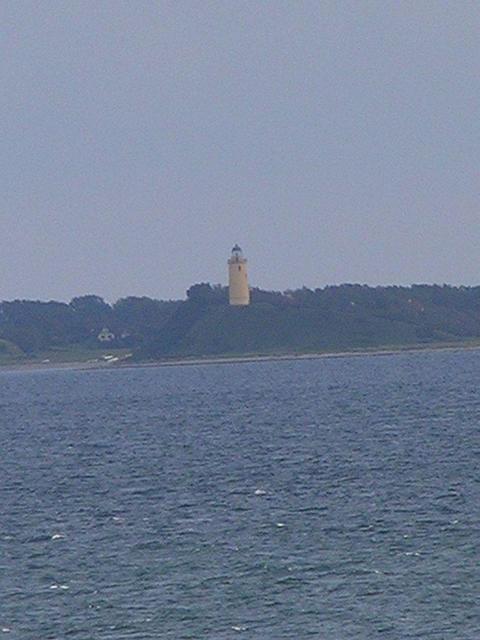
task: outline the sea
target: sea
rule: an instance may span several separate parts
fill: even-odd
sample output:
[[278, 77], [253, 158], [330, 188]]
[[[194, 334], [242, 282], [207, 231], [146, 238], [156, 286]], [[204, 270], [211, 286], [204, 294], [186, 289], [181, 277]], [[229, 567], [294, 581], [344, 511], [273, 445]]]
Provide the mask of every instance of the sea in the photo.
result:
[[9, 640], [150, 640], [398, 639], [473, 640], [480, 639], [480, 351], [425, 352], [280, 361], [117, 369], [0, 371], [0, 637]]

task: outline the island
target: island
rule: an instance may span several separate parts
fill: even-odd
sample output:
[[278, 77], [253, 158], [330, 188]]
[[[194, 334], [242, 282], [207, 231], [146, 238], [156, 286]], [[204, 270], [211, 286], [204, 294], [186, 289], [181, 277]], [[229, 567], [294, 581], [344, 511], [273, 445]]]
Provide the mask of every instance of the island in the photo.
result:
[[475, 347], [480, 345], [480, 287], [420, 284], [409, 286], [369, 286], [362, 284], [345, 284], [313, 289], [305, 288], [280, 292], [251, 288], [249, 305], [229, 305], [228, 286], [199, 283], [190, 287], [183, 300], [158, 300], [147, 297], [129, 296], [110, 304], [96, 294], [76, 297], [69, 302], [21, 300], [0, 302], [0, 365], [74, 363], [109, 364], [175, 362], [196, 359], [309, 356], [316, 354], [449, 347]]

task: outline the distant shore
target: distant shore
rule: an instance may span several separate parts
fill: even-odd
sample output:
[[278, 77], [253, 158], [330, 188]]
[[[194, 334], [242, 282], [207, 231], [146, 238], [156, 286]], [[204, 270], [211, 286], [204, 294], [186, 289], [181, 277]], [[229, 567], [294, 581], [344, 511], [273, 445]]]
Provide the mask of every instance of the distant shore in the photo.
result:
[[438, 343], [429, 345], [406, 345], [395, 347], [390, 346], [371, 348], [363, 348], [340, 351], [331, 351], [311, 353], [257, 354], [215, 356], [202, 356], [182, 357], [151, 361], [132, 361], [128, 358], [113, 361], [109, 360], [52, 362], [33, 360], [0, 364], [0, 372], [17, 371], [84, 370], [116, 370], [128, 368], [151, 368], [226, 364], [285, 361], [296, 360], [307, 360], [375, 356], [383, 356], [400, 355], [406, 353], [421, 353], [453, 351], [467, 351], [480, 349], [480, 344], [467, 343], [451, 344], [444, 344]]

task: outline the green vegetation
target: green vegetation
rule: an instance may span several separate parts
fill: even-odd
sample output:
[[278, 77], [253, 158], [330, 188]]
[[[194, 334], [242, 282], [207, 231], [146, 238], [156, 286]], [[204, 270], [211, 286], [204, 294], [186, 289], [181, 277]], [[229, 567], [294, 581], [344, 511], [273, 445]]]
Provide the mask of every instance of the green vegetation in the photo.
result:
[[252, 305], [245, 307], [229, 307], [228, 290], [224, 287], [201, 283], [190, 287], [185, 301], [161, 301], [143, 297], [127, 297], [109, 306], [101, 297], [91, 295], [75, 298], [69, 303], [18, 300], [0, 303], [0, 364], [24, 361], [43, 361], [58, 362], [98, 360], [109, 354], [123, 359], [131, 352], [135, 361], [204, 356], [330, 352], [346, 350], [466, 344], [480, 344], [480, 287], [460, 287], [429, 285], [415, 285], [411, 287], [370, 287], [363, 285], [342, 285], [313, 290], [305, 288], [281, 293], [252, 289]]
[[10, 341], [4, 339], [0, 339], [0, 365], [4, 364], [8, 364], [12, 362], [17, 362], [26, 356], [19, 347]]

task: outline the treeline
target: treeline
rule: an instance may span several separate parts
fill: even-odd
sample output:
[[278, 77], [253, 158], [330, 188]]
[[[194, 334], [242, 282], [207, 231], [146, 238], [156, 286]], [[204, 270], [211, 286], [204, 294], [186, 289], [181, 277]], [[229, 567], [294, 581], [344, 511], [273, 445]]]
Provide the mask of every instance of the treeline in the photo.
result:
[[0, 302], [0, 336], [16, 345], [27, 354], [33, 354], [37, 352], [57, 347], [82, 346], [91, 348], [100, 347], [103, 343], [99, 336], [103, 329], [107, 330], [108, 338], [107, 342], [113, 347], [138, 347], [144, 340], [148, 340], [175, 310], [180, 303], [155, 300], [145, 297], [130, 297], [121, 299], [111, 306], [96, 294], [73, 298], [69, 304], [55, 301], [45, 302], [22, 300]]
[[70, 303], [16, 300], [0, 303], [0, 337], [12, 343], [28, 355], [54, 348], [80, 346], [95, 348], [108, 344], [112, 347], [128, 347], [138, 359], [153, 359], [173, 356], [330, 350], [349, 348], [450, 342], [480, 338], [480, 287], [460, 287], [429, 285], [374, 287], [347, 284], [312, 290], [307, 288], [282, 292], [276, 292], [252, 289], [252, 304], [247, 307], [229, 307], [228, 302], [228, 288], [201, 283], [191, 286], [184, 301], [164, 301], [141, 297], [125, 297], [110, 305], [98, 296], [91, 295], [74, 298]]

